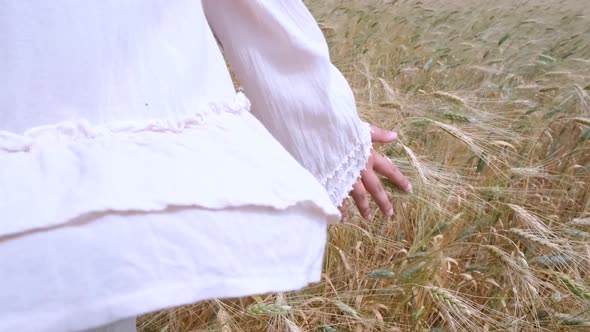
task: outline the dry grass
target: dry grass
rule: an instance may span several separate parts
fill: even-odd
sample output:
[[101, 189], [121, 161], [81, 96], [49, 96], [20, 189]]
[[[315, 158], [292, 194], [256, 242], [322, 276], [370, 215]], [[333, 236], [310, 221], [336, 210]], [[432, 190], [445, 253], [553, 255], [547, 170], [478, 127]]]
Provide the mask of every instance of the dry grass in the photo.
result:
[[334, 61], [352, 83], [363, 119], [400, 132], [402, 144], [381, 147], [414, 181], [414, 195], [402, 195], [390, 189], [397, 213], [392, 222], [381, 218], [369, 224], [356, 215], [348, 223], [333, 227], [325, 261], [325, 275], [320, 284], [292, 293], [203, 303], [147, 316], [140, 321], [141, 331], [545, 331], [567, 330], [590, 331], [590, 39], [590, 20], [585, 2], [576, 0], [458, 1], [439, 1], [306, 0], [328, 39]]

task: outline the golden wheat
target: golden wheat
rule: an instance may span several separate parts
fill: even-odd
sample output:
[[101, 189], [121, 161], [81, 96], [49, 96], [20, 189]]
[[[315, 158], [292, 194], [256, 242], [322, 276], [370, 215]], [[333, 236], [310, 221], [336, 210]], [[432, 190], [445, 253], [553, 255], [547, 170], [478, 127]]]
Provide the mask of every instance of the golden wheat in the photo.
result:
[[348, 79], [354, 91], [361, 116], [367, 121], [400, 133], [400, 142], [379, 148], [416, 184], [413, 195], [404, 195], [387, 184], [397, 215], [389, 220], [377, 218], [368, 224], [354, 212], [348, 222], [331, 228], [322, 282], [296, 292], [211, 301], [144, 316], [139, 321], [140, 332], [229, 331], [515, 331], [589, 330], [590, 322], [590, 63], [590, 14], [585, 2], [573, 0], [461, 1], [305, 0], [329, 42], [332, 60]]

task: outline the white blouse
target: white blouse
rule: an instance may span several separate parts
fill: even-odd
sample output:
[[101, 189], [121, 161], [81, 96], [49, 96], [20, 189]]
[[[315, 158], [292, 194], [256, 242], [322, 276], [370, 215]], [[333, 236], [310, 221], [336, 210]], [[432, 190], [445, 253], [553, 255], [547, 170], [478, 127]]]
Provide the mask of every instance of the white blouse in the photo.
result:
[[[0, 3], [0, 195], [0, 234], [10, 234], [56, 225], [86, 213], [108, 210], [155, 210], [164, 206], [190, 204], [216, 208], [254, 204], [280, 208], [307, 201], [331, 214], [347, 195], [370, 153], [370, 130], [357, 116], [354, 98], [346, 80], [331, 63], [326, 42], [313, 18], [300, 0], [229, 1], [161, 0], [22, 1], [6, 0]], [[209, 140], [207, 132], [230, 126], [232, 113], [245, 140], [265, 131], [256, 124], [246, 124], [249, 101], [236, 92], [213, 32], [219, 40], [252, 105], [251, 112], [289, 153], [325, 187], [332, 204], [325, 200], [309, 180], [296, 179], [307, 175], [290, 169], [282, 159], [271, 160], [270, 155], [248, 169], [249, 151], [265, 149], [268, 144], [256, 141], [231, 165], [225, 157], [237, 142]], [[188, 181], [195, 173], [208, 174], [201, 184]], [[187, 155], [191, 148], [206, 149], [207, 154]], [[154, 150], [169, 156], [172, 164], [165, 163]], [[263, 173], [262, 177], [238, 175]]]
[[[216, 297], [230, 297], [295, 289], [319, 280], [326, 237], [326, 224], [339, 221], [337, 206], [345, 198], [367, 162], [371, 147], [369, 126], [359, 119], [351, 89], [339, 71], [331, 64], [326, 42], [314, 19], [300, 0], [55, 0], [1, 0], [0, 5], [0, 267], [0, 330], [37, 331], [75, 331], [92, 328], [155, 310]], [[236, 93], [217, 39], [246, 93]]]

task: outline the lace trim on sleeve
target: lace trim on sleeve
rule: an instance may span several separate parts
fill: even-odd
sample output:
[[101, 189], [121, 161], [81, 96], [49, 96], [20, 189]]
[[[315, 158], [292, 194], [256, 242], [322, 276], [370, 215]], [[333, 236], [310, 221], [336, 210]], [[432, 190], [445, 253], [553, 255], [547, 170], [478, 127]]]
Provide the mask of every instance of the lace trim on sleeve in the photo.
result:
[[372, 146], [370, 125], [364, 122], [361, 129], [362, 134], [358, 143], [337, 167], [334, 171], [320, 179], [321, 184], [326, 188], [332, 202], [336, 206], [340, 206], [345, 198], [348, 196], [354, 185], [360, 176], [361, 171], [364, 170], [371, 153]]

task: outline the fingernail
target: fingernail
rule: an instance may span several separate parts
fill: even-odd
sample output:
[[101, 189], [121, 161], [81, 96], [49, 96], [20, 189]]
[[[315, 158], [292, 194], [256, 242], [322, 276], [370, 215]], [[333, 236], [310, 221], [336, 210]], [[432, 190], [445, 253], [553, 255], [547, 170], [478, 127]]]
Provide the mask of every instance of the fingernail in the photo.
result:
[[389, 137], [389, 139], [393, 140], [397, 139], [398, 135], [396, 132], [392, 131], [390, 131], [388, 135]]
[[367, 217], [368, 222], [369, 221], [372, 221], [373, 219], [373, 215], [371, 214], [370, 213]]
[[406, 188], [405, 191], [409, 193], [412, 193], [413, 191], [413, 187], [411, 183], [409, 183]]
[[387, 213], [387, 215], [386, 213], [387, 217], [390, 217], [394, 215], [394, 213], [393, 209], [390, 209]]

